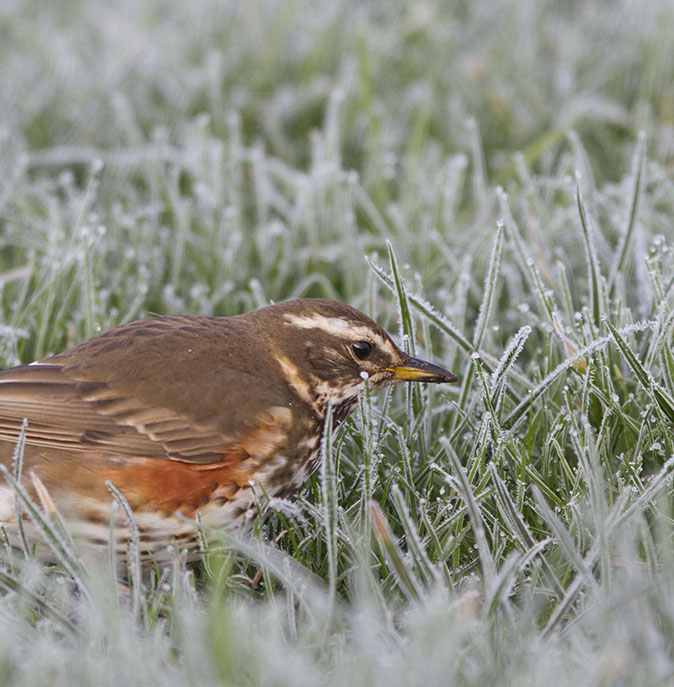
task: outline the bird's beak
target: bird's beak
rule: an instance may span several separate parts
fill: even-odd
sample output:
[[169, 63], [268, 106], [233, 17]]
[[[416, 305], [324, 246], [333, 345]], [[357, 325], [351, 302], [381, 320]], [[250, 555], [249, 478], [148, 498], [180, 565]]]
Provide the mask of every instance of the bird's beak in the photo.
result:
[[397, 381], [416, 381], [432, 383], [445, 383], [457, 381], [457, 376], [451, 372], [437, 365], [406, 355], [403, 364], [386, 368], [389, 371], [393, 372], [393, 379]]

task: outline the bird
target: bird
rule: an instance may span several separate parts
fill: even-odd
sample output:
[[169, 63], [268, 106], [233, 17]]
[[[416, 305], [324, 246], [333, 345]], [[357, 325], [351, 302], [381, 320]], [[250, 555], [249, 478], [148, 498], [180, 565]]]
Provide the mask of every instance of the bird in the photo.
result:
[[[185, 550], [193, 557], [199, 535], [196, 521], [230, 531], [252, 520], [260, 497], [289, 498], [319, 466], [325, 421], [329, 413], [334, 431], [349, 417], [367, 380], [372, 391], [399, 382], [449, 383], [458, 379], [451, 371], [404, 353], [381, 326], [357, 309], [335, 300], [302, 297], [230, 317], [158, 316], [116, 326], [61, 353], [0, 372], [0, 462], [11, 472], [17, 441], [25, 427], [21, 479], [32, 499], [46, 501], [62, 514], [76, 541], [123, 556], [132, 527], [118, 521], [110, 544], [111, 483], [134, 512], [143, 560], [165, 561], [168, 551]], [[18, 535], [14, 488], [0, 479], [0, 522], [14, 544]], [[37, 547], [39, 537], [23, 509], [24, 530]]]

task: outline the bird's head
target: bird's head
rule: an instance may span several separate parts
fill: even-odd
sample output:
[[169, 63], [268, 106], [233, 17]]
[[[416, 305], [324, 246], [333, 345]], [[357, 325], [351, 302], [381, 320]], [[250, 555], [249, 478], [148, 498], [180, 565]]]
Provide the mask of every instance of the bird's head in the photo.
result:
[[458, 379], [453, 373], [437, 365], [409, 356], [398, 348], [384, 329], [363, 313], [345, 304], [325, 299], [297, 299], [269, 307], [269, 314], [279, 321], [273, 329], [277, 334], [275, 355], [288, 382], [304, 400], [310, 401], [320, 415], [324, 414], [328, 403], [344, 408], [342, 415], [347, 416], [367, 378], [372, 390], [402, 381], [438, 383], [454, 382]]

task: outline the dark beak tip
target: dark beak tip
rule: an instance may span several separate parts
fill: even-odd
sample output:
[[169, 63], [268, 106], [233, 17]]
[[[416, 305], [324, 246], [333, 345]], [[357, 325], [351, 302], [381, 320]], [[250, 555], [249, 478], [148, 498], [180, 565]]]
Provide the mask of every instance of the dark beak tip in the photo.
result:
[[425, 376], [419, 378], [417, 381], [429, 383], [453, 383], [458, 381], [457, 375], [442, 367], [433, 363], [418, 359], [409, 357], [408, 364], [421, 372], [425, 373]]
[[453, 383], [458, 381], [458, 377], [454, 374], [450, 372], [446, 372], [445, 374], [434, 376], [422, 381], [433, 383]]

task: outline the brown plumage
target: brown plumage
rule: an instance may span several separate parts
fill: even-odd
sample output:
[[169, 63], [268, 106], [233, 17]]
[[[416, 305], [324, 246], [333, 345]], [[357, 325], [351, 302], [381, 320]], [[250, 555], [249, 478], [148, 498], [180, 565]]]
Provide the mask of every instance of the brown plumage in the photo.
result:
[[[175, 516], [176, 512], [193, 519], [197, 513], [209, 524], [229, 527], [238, 524], [253, 504], [252, 484], [271, 496], [289, 496], [318, 467], [322, 430], [329, 402], [333, 404], [335, 427], [350, 415], [366, 374], [373, 389], [400, 381], [452, 382], [456, 376], [440, 367], [410, 357], [399, 350], [381, 327], [359, 311], [340, 303], [321, 299], [298, 299], [233, 317], [219, 318], [165, 316], [121, 325], [43, 361], [0, 372], [0, 459], [8, 468], [24, 417], [28, 420], [24, 453], [24, 483], [33, 472], [80, 536], [92, 543], [106, 543], [111, 497], [105, 484], [108, 479], [122, 492], [135, 512], [144, 552], [161, 558], [172, 539], [188, 544], [195, 539], [195, 527]], [[0, 484], [0, 523], [15, 535], [13, 491]], [[118, 545], [122, 550], [127, 528], [118, 530]]]

